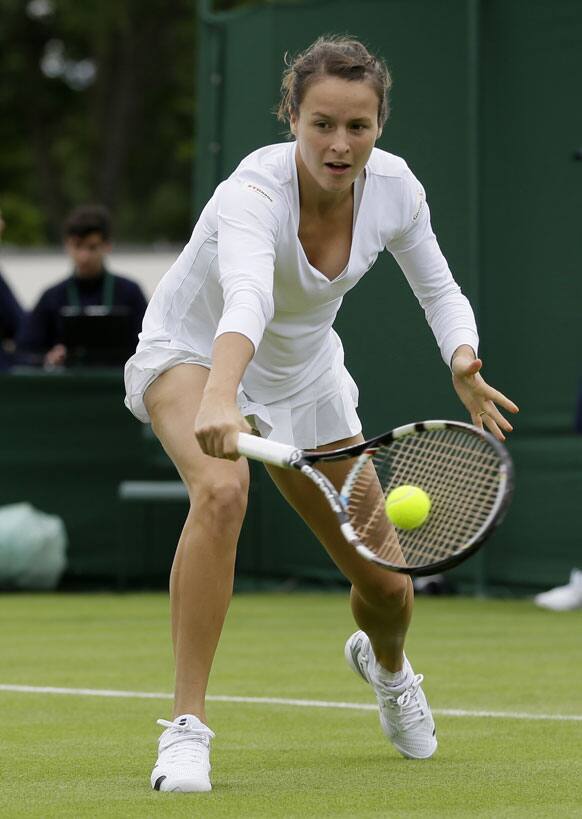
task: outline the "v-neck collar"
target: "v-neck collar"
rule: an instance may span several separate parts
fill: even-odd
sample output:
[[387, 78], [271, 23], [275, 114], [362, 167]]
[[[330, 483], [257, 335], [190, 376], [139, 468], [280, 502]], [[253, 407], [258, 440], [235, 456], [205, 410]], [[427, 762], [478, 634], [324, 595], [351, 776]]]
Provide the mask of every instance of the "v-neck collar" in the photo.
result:
[[298, 233], [300, 221], [300, 202], [298, 173], [295, 154], [298, 146], [295, 142], [293, 151], [291, 153], [291, 165], [293, 184], [293, 193], [297, 225], [296, 233], [299, 250], [311, 270], [318, 278], [320, 277], [331, 285], [343, 278], [347, 275], [350, 265], [354, 243], [356, 239], [356, 230], [358, 215], [365, 191], [366, 173], [366, 169], [354, 180], [353, 201], [352, 234], [350, 246], [350, 253], [345, 267], [335, 278], [330, 279], [310, 262], [299, 238]]

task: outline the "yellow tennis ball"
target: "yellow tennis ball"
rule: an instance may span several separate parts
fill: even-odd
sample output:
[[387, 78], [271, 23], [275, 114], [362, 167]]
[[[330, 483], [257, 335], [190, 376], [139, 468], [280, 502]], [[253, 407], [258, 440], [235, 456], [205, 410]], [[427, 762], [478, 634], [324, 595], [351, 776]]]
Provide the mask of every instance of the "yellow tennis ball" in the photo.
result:
[[411, 485], [401, 485], [392, 490], [386, 498], [385, 505], [386, 514], [393, 524], [399, 528], [406, 530], [414, 529], [424, 524], [428, 517], [431, 507], [431, 500], [427, 493], [419, 487]]

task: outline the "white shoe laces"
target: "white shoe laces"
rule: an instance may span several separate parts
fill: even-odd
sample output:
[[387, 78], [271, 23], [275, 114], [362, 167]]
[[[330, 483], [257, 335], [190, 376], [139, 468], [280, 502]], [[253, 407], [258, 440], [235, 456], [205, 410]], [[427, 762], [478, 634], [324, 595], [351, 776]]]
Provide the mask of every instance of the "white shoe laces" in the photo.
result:
[[162, 752], [169, 762], [177, 764], [198, 764], [207, 760], [209, 740], [216, 735], [207, 727], [193, 728], [186, 725], [182, 726], [160, 718], [156, 723], [169, 731], [164, 738]]
[[392, 710], [397, 712], [402, 728], [406, 730], [421, 722], [425, 715], [422, 705], [418, 697], [418, 690], [424, 678], [423, 674], [417, 674], [414, 677], [410, 686], [397, 696], [390, 693], [390, 689], [385, 686], [382, 687], [386, 693], [382, 703]]

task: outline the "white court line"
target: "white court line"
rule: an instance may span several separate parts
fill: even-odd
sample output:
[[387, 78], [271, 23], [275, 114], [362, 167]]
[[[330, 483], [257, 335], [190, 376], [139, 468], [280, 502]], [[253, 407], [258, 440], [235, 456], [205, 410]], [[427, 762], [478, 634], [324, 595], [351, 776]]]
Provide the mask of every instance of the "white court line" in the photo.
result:
[[[67, 688], [59, 687], [0, 684], [0, 691], [37, 694], [51, 694], [75, 696], [91, 696], [111, 698], [154, 699], [171, 700], [174, 696], [167, 693], [81, 688]], [[378, 708], [375, 704], [369, 704], [331, 701], [292, 699], [273, 697], [253, 697], [218, 695], [208, 695], [207, 700], [216, 702], [239, 703], [265, 705], [277, 705], [314, 708], [329, 708], [374, 711]], [[582, 715], [539, 714], [535, 713], [452, 709], [432, 709], [435, 715], [454, 717], [475, 718], [503, 718], [525, 720], [542, 720], [551, 721], [582, 722]]]

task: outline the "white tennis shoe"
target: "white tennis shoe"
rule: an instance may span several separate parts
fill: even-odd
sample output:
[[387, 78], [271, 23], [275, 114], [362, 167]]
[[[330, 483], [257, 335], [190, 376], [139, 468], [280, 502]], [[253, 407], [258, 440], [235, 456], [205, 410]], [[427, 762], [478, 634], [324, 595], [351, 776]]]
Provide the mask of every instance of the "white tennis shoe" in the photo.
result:
[[550, 590], [539, 594], [534, 597], [535, 604], [543, 608], [558, 611], [568, 611], [582, 608], [582, 571], [577, 569], [573, 569], [570, 575], [569, 584], [554, 588]]
[[423, 759], [431, 757], [437, 749], [436, 731], [430, 708], [421, 686], [423, 674], [415, 675], [406, 657], [404, 659], [404, 670], [408, 671], [407, 677], [409, 681], [405, 687], [393, 688], [374, 674], [376, 662], [369, 639], [363, 631], [357, 631], [346, 642], [345, 655], [348, 665], [360, 676], [373, 687], [378, 702], [380, 722], [384, 732], [398, 751], [406, 757], [414, 759]]
[[151, 775], [151, 785], [154, 790], [178, 792], [204, 792], [212, 790], [209, 776], [211, 767], [209, 759], [210, 741], [216, 735], [195, 716], [187, 714], [176, 718], [173, 722], [161, 719], [156, 722], [166, 729], [160, 736], [158, 758]]

